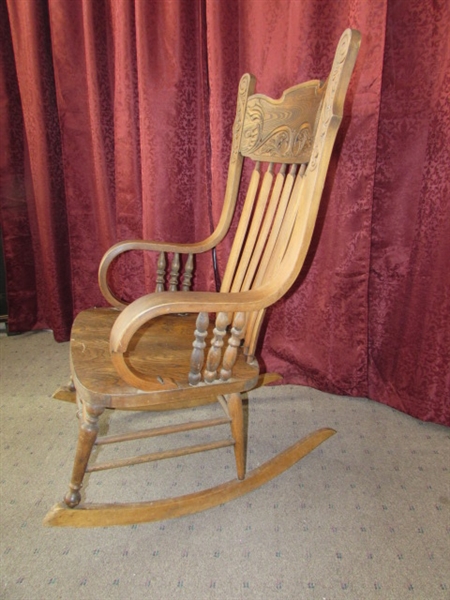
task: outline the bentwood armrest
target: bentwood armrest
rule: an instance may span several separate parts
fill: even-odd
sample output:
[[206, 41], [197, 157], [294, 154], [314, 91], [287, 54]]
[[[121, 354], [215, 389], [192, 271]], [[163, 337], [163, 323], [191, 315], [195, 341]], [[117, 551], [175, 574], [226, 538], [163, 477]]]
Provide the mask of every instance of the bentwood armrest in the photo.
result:
[[132, 337], [145, 323], [159, 316], [170, 314], [195, 313], [205, 312], [210, 313], [221, 312], [225, 313], [246, 312], [253, 312], [261, 310], [273, 303], [273, 295], [276, 295], [276, 291], [267, 286], [258, 290], [234, 293], [206, 292], [166, 292], [149, 294], [141, 297], [133, 302], [122, 311], [117, 318], [112, 328], [110, 336], [110, 353], [125, 353]]
[[127, 305], [116, 297], [109, 287], [107, 277], [109, 268], [112, 263], [119, 255], [132, 250], [151, 251], [161, 254], [172, 253], [176, 255], [194, 255], [206, 252], [214, 248], [220, 243], [227, 233], [232, 219], [239, 186], [239, 179], [242, 167], [242, 157], [231, 161], [230, 170], [226, 188], [223, 209], [218, 223], [213, 233], [200, 242], [190, 243], [170, 243], [145, 240], [129, 240], [120, 242], [114, 245], [105, 253], [99, 266], [98, 277], [100, 289], [106, 300], [113, 306], [122, 307]]
[[133, 250], [144, 251], [152, 251], [159, 255], [168, 253], [172, 253], [180, 255], [194, 255], [205, 251], [212, 247], [209, 242], [212, 238], [209, 238], [203, 242], [187, 244], [157, 242], [145, 240], [129, 240], [120, 242], [112, 246], [104, 255], [99, 266], [98, 279], [100, 289], [106, 300], [113, 306], [122, 307], [127, 305], [123, 301], [116, 297], [114, 293], [110, 288], [108, 282], [108, 272], [110, 267], [114, 260], [122, 254]]
[[[139, 389], [154, 390], [156, 378], [148, 376], [148, 364], [163, 354], [168, 362], [174, 363], [174, 353], [178, 353], [175, 362], [181, 369], [174, 380], [164, 377], [164, 384], [174, 387], [188, 383], [195, 387], [205, 375], [205, 383], [217, 385], [218, 371], [223, 385], [229, 378], [253, 382], [259, 373], [256, 361], [241, 347], [247, 327], [253, 316], [260, 313], [271, 301], [270, 287], [266, 285], [266, 290], [261, 289], [244, 292], [229, 293], [211, 292], [166, 292], [150, 294], [133, 302], [118, 315], [110, 331], [109, 346], [112, 365], [122, 380]], [[163, 343], [158, 351], [154, 344], [145, 362], [144, 372], [132, 365], [136, 359], [135, 343], [147, 335], [154, 336]], [[217, 313], [211, 346], [205, 363], [206, 338], [210, 333], [210, 313]], [[229, 325], [231, 325], [226, 351], [222, 353], [221, 349]], [[186, 331], [185, 324], [189, 313], [197, 315], [196, 319], [187, 319], [191, 324]], [[150, 322], [158, 317], [162, 318], [163, 330], [158, 333], [161, 323], [158, 318], [155, 324]], [[178, 351], [184, 347], [181, 357]], [[242, 366], [247, 363], [247, 368]]]
[[99, 269], [99, 276], [104, 277], [111, 263], [121, 254], [132, 250], [136, 250], [160, 252], [171, 252], [185, 254], [197, 254], [205, 251], [209, 249], [209, 245], [204, 242], [186, 244], [176, 243], [157, 242], [146, 240], [127, 240], [118, 243], [109, 248], [102, 258]]

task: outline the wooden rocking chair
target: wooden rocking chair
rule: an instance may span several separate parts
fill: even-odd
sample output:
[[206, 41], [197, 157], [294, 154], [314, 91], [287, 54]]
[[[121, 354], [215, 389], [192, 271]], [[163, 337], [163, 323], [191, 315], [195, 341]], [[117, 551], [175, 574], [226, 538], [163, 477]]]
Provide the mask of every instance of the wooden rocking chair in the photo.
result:
[[[112, 307], [88, 310], [79, 314], [73, 325], [71, 341], [71, 384], [55, 393], [56, 398], [74, 400], [78, 403], [79, 433], [71, 481], [63, 503], [54, 505], [43, 522], [49, 525], [102, 526], [154, 521], [194, 513], [226, 502], [253, 490], [284, 471], [336, 432], [330, 428], [317, 430], [245, 476], [246, 448], [241, 394], [273, 380], [275, 376], [260, 374], [254, 351], [266, 309], [284, 295], [299, 275], [311, 239], [333, 145], [342, 118], [344, 99], [359, 49], [360, 33], [346, 29], [340, 40], [330, 74], [326, 82], [315, 80], [289, 88], [277, 101], [255, 92], [255, 78], [247, 73], [240, 80], [227, 185], [222, 215], [214, 233], [203, 242], [187, 245], [141, 241], [128, 241], [115, 245], [104, 256], [99, 271], [100, 288]], [[237, 479], [209, 489], [174, 498], [129, 504], [82, 504], [80, 491], [85, 473], [221, 448], [234, 446]], [[223, 406], [225, 416], [104, 437], [99, 436], [99, 418], [105, 409], [136, 410], [162, 410], [186, 408], [217, 402]], [[231, 427], [231, 438], [99, 464], [88, 463], [94, 446], [212, 427], [228, 423]], [[235, 208], [244, 157], [255, 162], [220, 292], [189, 291], [195, 255], [213, 249], [227, 233]], [[156, 292], [142, 297], [127, 305], [115, 296], [108, 284], [108, 268], [117, 256], [131, 249], [158, 252]], [[170, 272], [166, 274], [166, 257], [171, 257]], [[163, 291], [166, 278], [169, 282], [169, 291]]]

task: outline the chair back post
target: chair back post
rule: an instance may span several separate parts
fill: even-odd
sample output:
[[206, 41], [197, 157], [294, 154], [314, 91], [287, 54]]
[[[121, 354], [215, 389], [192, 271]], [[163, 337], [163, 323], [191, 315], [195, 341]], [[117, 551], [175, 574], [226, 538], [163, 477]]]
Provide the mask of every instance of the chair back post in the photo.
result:
[[248, 99], [254, 93], [256, 84], [256, 78], [248, 73], [243, 75], [240, 81], [237, 100], [237, 104], [235, 120], [233, 126], [232, 142], [229, 162], [228, 173], [223, 205], [219, 221], [213, 233], [205, 241], [202, 245], [202, 251], [213, 248], [221, 242], [228, 232], [233, 217], [240, 184], [244, 158], [240, 152], [241, 140], [243, 132], [243, 120]]

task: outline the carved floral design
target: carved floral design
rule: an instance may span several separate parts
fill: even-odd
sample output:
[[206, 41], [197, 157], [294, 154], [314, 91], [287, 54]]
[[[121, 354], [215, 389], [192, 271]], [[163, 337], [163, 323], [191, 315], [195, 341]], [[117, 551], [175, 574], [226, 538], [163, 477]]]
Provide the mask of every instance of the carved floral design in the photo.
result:
[[[248, 102], [242, 139], [242, 152], [248, 154], [252, 154], [256, 159], [267, 157], [280, 157], [295, 160], [312, 146], [312, 134], [310, 122], [306, 121], [294, 127], [287, 125], [273, 128], [268, 132], [264, 132], [263, 127], [269, 109], [273, 120], [285, 118], [283, 107], [263, 106], [260, 97]], [[264, 102], [268, 104], [268, 99]]]

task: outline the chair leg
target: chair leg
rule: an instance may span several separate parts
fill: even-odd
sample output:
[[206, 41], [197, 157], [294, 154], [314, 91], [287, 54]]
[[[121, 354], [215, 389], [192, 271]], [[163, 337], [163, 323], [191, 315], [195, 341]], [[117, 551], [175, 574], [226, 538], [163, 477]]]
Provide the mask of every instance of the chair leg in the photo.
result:
[[64, 498], [64, 502], [68, 507], [73, 508], [79, 504], [81, 500], [81, 496], [80, 491], [90, 456], [98, 434], [99, 428], [98, 422], [99, 418], [104, 411], [104, 407], [94, 407], [87, 404], [83, 404], [83, 408], [79, 413], [79, 433], [71, 480], [69, 486], [69, 490]]
[[237, 474], [238, 479], [243, 480], [245, 477], [245, 465], [246, 461], [245, 450], [244, 420], [241, 394], [236, 393], [227, 396], [227, 403], [229, 412], [231, 419], [231, 430], [233, 438], [235, 442], [234, 448]]

